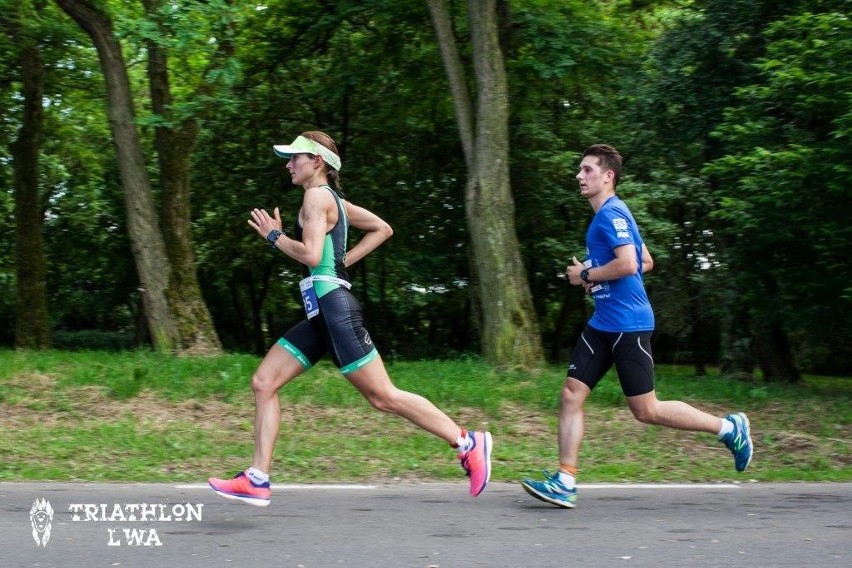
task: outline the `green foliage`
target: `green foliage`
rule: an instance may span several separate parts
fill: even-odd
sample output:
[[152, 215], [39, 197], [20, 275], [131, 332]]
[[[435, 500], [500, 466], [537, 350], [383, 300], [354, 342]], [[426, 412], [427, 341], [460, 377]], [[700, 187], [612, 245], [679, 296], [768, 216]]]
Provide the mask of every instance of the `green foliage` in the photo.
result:
[[[198, 220], [202, 280], [217, 283], [208, 297], [213, 309], [237, 325], [249, 318], [245, 308], [258, 298], [251, 282], [260, 283], [266, 294], [262, 315], [272, 335], [285, 330], [299, 314], [296, 291], [297, 265], [279, 255], [272, 255], [244, 223], [252, 207], [281, 208], [288, 230], [302, 194], [290, 185], [282, 161], [271, 153], [272, 143], [288, 142], [305, 129], [326, 129], [336, 140], [343, 159], [342, 180], [346, 196], [354, 202], [376, 210], [395, 228], [394, 238], [351, 271], [377, 343], [388, 354], [403, 353], [411, 357], [426, 356], [469, 345], [466, 240], [461, 199], [463, 165], [452, 118], [452, 107], [424, 5], [420, 2], [338, 3], [333, 11], [279, 1], [269, 4], [248, 23], [238, 48], [245, 78], [237, 87], [243, 106], [218, 114], [197, 153], [196, 185], [207, 188], [197, 203], [205, 215]], [[240, 164], [224, 176], [212, 165], [222, 163]], [[223, 267], [220, 258], [236, 259]]]
[[[747, 268], [752, 283], [747, 293], [756, 317], [780, 319], [795, 338], [805, 341], [811, 357], [830, 352], [824, 348], [852, 335], [852, 325], [845, 315], [852, 306], [849, 283], [852, 276], [845, 254], [852, 232], [845, 211], [851, 204], [848, 187], [848, 174], [852, 168], [849, 147], [852, 119], [852, 25], [844, 13], [805, 14], [782, 19], [766, 29], [767, 53], [754, 62], [759, 80], [736, 90], [736, 104], [725, 111], [724, 122], [714, 133], [728, 154], [710, 163], [705, 171], [718, 180], [720, 206], [715, 212], [730, 242], [727, 248], [728, 261], [738, 269]], [[850, 367], [852, 351], [832, 348], [832, 360], [810, 359], [809, 366], [836, 372]], [[802, 287], [802, 265], [822, 276]]]
[[[849, 373], [850, 324], [844, 319], [852, 294], [844, 247], [851, 239], [842, 214], [848, 207], [850, 105], [848, 1], [695, 0], [585, 3], [576, 1], [524, 0], [513, 3], [501, 35], [510, 82], [511, 124], [510, 164], [519, 238], [550, 359], [564, 361], [592, 306], [560, 277], [569, 258], [582, 253], [585, 228], [592, 212], [576, 190], [574, 175], [579, 152], [591, 142], [612, 142], [626, 155], [626, 178], [619, 189], [637, 217], [658, 267], [646, 279], [658, 321], [654, 347], [659, 361], [714, 361], [739, 353], [753, 357], [752, 317], [782, 322], [800, 368]], [[229, 349], [259, 353], [301, 315], [297, 292], [298, 266], [270, 250], [245, 224], [252, 207], [280, 207], [289, 230], [301, 196], [269, 148], [309, 129], [325, 129], [337, 139], [344, 160], [343, 183], [349, 199], [378, 211], [396, 229], [393, 239], [351, 270], [372, 333], [387, 360], [446, 358], [477, 350], [463, 202], [464, 167], [449, 89], [423, 0], [230, 2], [225, 0], [161, 2], [149, 17], [140, 2], [100, 1], [113, 17], [129, 64], [142, 140], [150, 157], [154, 128], [199, 119], [201, 130], [193, 155], [193, 236], [200, 280], [218, 332]], [[51, 3], [0, 1], [0, 165], [0, 272], [0, 345], [11, 345], [14, 326], [14, 204], [8, 147], [21, 123], [14, 42], [6, 29], [19, 7], [27, 9], [26, 32], [39, 40], [46, 61], [45, 137], [41, 159], [50, 310], [58, 340], [67, 347], [103, 347], [115, 337], [142, 336], [139, 298], [97, 56], [87, 37]], [[151, 112], [145, 69], [148, 41], [168, 50], [173, 104], [162, 114]], [[463, 60], [470, 56], [464, 2], [449, 5]], [[803, 266], [817, 274], [803, 283]]]
[[605, 141], [619, 145], [622, 136], [621, 127], [610, 112], [620, 104], [622, 77], [631, 73], [639, 62], [638, 52], [643, 46], [637, 29], [625, 23], [626, 15], [614, 3], [589, 11], [587, 3], [573, 2], [520, 2], [512, 7], [512, 27], [506, 55], [512, 107], [510, 120], [511, 182], [515, 202], [518, 232], [544, 339], [553, 360], [564, 357], [562, 350], [571, 343], [589, 315], [582, 296], [569, 289], [563, 277], [564, 269], [574, 255], [583, 256], [585, 229], [593, 213], [586, 200], [580, 197], [574, 177], [582, 150], [591, 143]]
[[58, 349], [76, 351], [102, 350], [107, 351], [120, 351], [134, 348], [135, 337], [125, 332], [107, 331], [92, 329], [72, 331], [57, 331], [52, 337], [52, 347]]
[[[848, 228], [833, 221], [848, 202], [848, 191], [836, 182], [848, 168], [847, 135], [829, 133], [833, 119], [840, 126], [848, 109], [848, 22], [839, 12], [843, 2], [769, 2], [705, 0], [677, 12], [645, 62], [645, 72], [629, 111], [640, 121], [629, 152], [637, 155], [640, 176], [662, 186], [666, 194], [653, 209], [677, 227], [666, 247], [672, 252], [663, 283], [655, 274], [649, 279], [660, 325], [658, 339], [678, 341], [694, 354], [714, 351], [711, 345], [700, 346], [708, 330], [718, 330], [723, 360], [740, 360], [740, 370], [752, 371], [755, 338], [769, 325], [781, 329], [791, 344], [799, 368], [849, 369], [847, 348], [837, 346], [836, 337], [851, 338], [848, 327], [837, 322], [850, 274], [837, 259], [838, 243], [848, 240]], [[815, 285], [802, 286], [800, 266], [818, 261], [828, 278]], [[830, 338], [835, 347], [826, 350], [821, 338]], [[829, 351], [836, 366], [815, 367], [829, 362]], [[763, 338], [764, 343], [781, 344], [776, 338]]]

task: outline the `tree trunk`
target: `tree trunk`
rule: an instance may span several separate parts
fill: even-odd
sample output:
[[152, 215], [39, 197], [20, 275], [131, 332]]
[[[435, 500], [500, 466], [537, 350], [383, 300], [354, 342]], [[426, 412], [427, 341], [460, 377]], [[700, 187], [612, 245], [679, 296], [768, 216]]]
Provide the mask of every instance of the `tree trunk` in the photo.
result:
[[797, 382], [801, 380], [801, 376], [794, 362], [787, 334], [777, 323], [772, 322], [756, 326], [754, 343], [757, 359], [765, 380], [780, 382]]
[[12, 34], [18, 46], [23, 95], [23, 115], [18, 137], [10, 146], [13, 159], [16, 230], [16, 257], [17, 295], [15, 347], [29, 349], [47, 349], [50, 345], [50, 323], [47, 303], [43, 230], [44, 218], [39, 197], [39, 155], [43, 132], [43, 116], [44, 68], [41, 52], [36, 41], [18, 27]]
[[[691, 302], [688, 309], [690, 314], [691, 328], [689, 334], [689, 338], [692, 354], [692, 360], [696, 376], [701, 377], [706, 376], [706, 360], [703, 343], [704, 325], [703, 317], [700, 311], [697, 307], [699, 302], [697, 289], [689, 292], [696, 292], [695, 296], [690, 293]], [[688, 289], [692, 288], [692, 285], [688, 285]]]
[[464, 71], [454, 37], [444, 1], [440, 0], [427, 0], [439, 49], [443, 60], [454, 104], [459, 133], [466, 165], [469, 171], [473, 168], [474, 147], [473, 134], [473, 112]]
[[114, 35], [110, 18], [87, 0], [56, 0], [57, 4], [90, 35], [97, 50], [106, 81], [108, 99], [107, 105], [111, 128], [118, 155], [118, 166], [123, 188], [131, 250], [134, 256], [148, 326], [154, 346], [159, 350], [171, 350], [175, 343], [175, 333], [173, 319], [166, 295], [171, 271], [165, 246], [160, 229], [142, 150], [135, 124], [135, 117], [129, 80], [120, 45]]
[[[162, 191], [163, 233], [169, 263], [172, 271], [166, 294], [174, 322], [176, 337], [176, 349], [187, 354], [215, 354], [221, 352], [221, 344], [198, 282], [191, 235], [191, 213], [190, 158], [197, 139], [199, 129], [196, 119], [190, 118], [177, 125], [167, 126], [158, 125], [155, 129], [155, 147], [157, 151]], [[172, 103], [167, 64], [167, 51], [157, 42], [150, 39], [146, 41], [148, 50], [148, 71], [153, 113], [168, 119]], [[160, 2], [156, 0], [143, 0], [144, 7], [150, 18], [157, 19], [155, 12]]]
[[484, 357], [500, 366], [536, 368], [543, 363], [543, 350], [536, 316], [516, 233], [514, 204], [509, 181], [508, 90], [503, 58], [498, 41], [497, 2], [470, 1], [468, 7], [477, 94], [475, 126], [472, 120], [464, 75], [443, 3], [438, 0], [427, 0], [453, 94], [461, 140], [468, 170], [468, 179], [465, 192], [466, 215], [471, 238], [475, 280], [482, 311], [482, 348]]
[[749, 306], [742, 299], [742, 295], [730, 280], [725, 293], [725, 309], [722, 325], [720, 368], [723, 375], [733, 378], [745, 380], [753, 380], [754, 360], [752, 340], [749, 333], [750, 320], [749, 313]]
[[758, 364], [762, 371], [766, 381], [797, 382], [801, 380], [801, 376], [795, 364], [787, 334], [778, 318], [776, 307], [781, 300], [778, 296], [778, 284], [774, 277], [767, 274], [758, 280], [763, 284], [761, 288], [762, 301], [753, 305], [753, 309], [757, 311], [753, 319], [754, 346]]
[[241, 279], [245, 286], [251, 307], [251, 313], [255, 353], [264, 354], [269, 350], [269, 339], [273, 338], [277, 340], [282, 329], [268, 329], [272, 337], [267, 339], [266, 326], [264, 321], [263, 308], [269, 289], [273, 263], [267, 263], [260, 278], [253, 277], [247, 273]]

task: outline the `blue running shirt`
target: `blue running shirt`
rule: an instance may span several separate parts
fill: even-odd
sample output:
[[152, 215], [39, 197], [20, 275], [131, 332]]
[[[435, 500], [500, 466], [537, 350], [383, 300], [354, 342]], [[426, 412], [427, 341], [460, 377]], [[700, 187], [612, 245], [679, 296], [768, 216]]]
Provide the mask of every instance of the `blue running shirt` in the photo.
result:
[[639, 268], [635, 274], [611, 281], [604, 282], [592, 293], [595, 304], [595, 311], [587, 324], [598, 330], [606, 332], [619, 332], [652, 331], [655, 325], [653, 311], [643, 285], [641, 252], [643, 243], [635, 220], [625, 203], [615, 195], [607, 200], [594, 216], [588, 228], [586, 237], [587, 253], [587, 267], [598, 267], [606, 264], [615, 258], [614, 249], [620, 246], [632, 245], [636, 252]]

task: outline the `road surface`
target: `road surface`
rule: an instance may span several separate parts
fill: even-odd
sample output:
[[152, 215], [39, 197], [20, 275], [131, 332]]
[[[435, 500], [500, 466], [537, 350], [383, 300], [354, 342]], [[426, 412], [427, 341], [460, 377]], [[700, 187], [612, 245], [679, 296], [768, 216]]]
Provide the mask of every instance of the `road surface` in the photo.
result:
[[[469, 498], [465, 484], [404, 484], [325, 486], [274, 486], [271, 506], [259, 508], [220, 498], [202, 484], [5, 483], [0, 483], [0, 567], [269, 567], [520, 567], [527, 568], [569, 566], [598, 567], [842, 567], [852, 567], [852, 484], [579, 485], [579, 508], [567, 511], [532, 499], [515, 483], [493, 483], [478, 499]], [[53, 514], [45, 544], [45, 522], [35, 530], [30, 511], [41, 509], [45, 518], [48, 503]]]

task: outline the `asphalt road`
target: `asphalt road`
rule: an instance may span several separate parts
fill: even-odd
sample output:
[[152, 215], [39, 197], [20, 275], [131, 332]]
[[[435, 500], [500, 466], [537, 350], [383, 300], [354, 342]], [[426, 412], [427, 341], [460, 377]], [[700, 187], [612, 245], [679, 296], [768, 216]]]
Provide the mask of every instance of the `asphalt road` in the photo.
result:
[[[281, 567], [522, 567], [526, 568], [568, 566], [599, 567], [845, 567], [852, 567], [852, 484], [579, 485], [579, 508], [566, 511], [532, 499], [515, 483], [492, 483], [480, 498], [470, 499], [463, 484], [398, 484], [367, 486], [274, 486], [271, 506], [258, 508], [220, 498], [203, 485], [26, 483], [0, 483], [0, 567], [206, 567], [210, 566]], [[36, 543], [30, 509], [40, 504], [53, 510], [47, 544]], [[35, 534], [44, 543], [44, 530]]]

